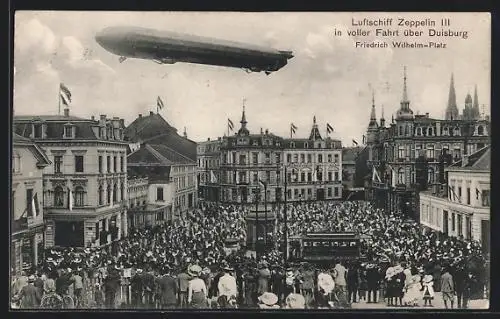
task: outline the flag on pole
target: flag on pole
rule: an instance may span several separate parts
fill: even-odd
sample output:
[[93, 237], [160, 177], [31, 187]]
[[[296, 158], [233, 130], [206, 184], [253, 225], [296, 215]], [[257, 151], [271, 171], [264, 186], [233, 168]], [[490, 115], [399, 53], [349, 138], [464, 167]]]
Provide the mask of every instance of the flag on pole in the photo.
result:
[[328, 122], [326, 127], [327, 129], [327, 133], [332, 133], [333, 132], [333, 128]]
[[234, 127], [234, 123], [228, 118], [228, 129], [232, 131], [233, 131]]
[[161, 98], [160, 97], [159, 95], [157, 98], [157, 110], [160, 110], [164, 108], [164, 104]]
[[259, 183], [262, 187], [265, 187], [265, 183], [260, 179], [259, 180], [258, 179]]
[[74, 205], [73, 200], [73, 196], [71, 188], [69, 188], [68, 202], [69, 204], [69, 210], [72, 211]]
[[366, 137], [364, 134], [362, 137], [362, 143], [365, 144], [366, 144]]
[[31, 204], [32, 212], [32, 216], [35, 217], [37, 216], [37, 194], [35, 194], [32, 198]]
[[71, 93], [69, 89], [62, 83], [60, 83], [60, 98], [64, 105], [69, 106], [69, 105], [71, 102]]
[[290, 129], [290, 133], [291, 131], [290, 135], [292, 138], [292, 135], [296, 133], [296, 131], [297, 127], [292, 123], [291, 122]]
[[352, 139], [353, 144], [357, 146], [358, 145], [357, 141], [353, 139], [353, 141]]
[[211, 183], [216, 183], [217, 181], [216, 177], [213, 171], [210, 171], [211, 175]]
[[393, 166], [387, 165], [391, 171], [391, 186], [394, 187], [396, 186], [397, 178], [395, 170], [391, 167]]

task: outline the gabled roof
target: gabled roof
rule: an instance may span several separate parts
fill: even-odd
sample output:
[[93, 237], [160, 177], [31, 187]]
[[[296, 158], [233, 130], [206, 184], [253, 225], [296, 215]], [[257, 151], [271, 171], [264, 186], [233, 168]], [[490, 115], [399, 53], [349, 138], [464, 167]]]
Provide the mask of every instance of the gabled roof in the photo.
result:
[[32, 150], [33, 154], [37, 160], [37, 165], [40, 166], [46, 166], [51, 164], [51, 162], [44, 151], [44, 150], [39, 147], [35, 142], [28, 138], [19, 135], [15, 133], [13, 133], [13, 137], [12, 139], [14, 148], [16, 146], [24, 146], [28, 147]]
[[178, 164], [195, 164], [196, 162], [187, 157], [164, 145], [158, 144], [142, 144], [140, 148], [135, 152], [127, 156], [127, 160], [128, 164], [132, 166], [139, 165], [149, 165], [166, 166], [170, 166]]
[[152, 145], [164, 145], [185, 156], [196, 162], [196, 156], [197, 146], [195, 142], [188, 139], [177, 134], [177, 130], [168, 123], [161, 115], [150, 112], [150, 116], [141, 116], [135, 119], [132, 123], [128, 125], [124, 132], [126, 139], [132, 142], [137, 142], [146, 143]]
[[463, 160], [460, 160], [450, 165], [447, 170], [453, 171], [456, 170], [479, 170], [477, 171], [490, 170], [491, 168], [491, 146], [487, 146], [483, 148], [468, 156], [467, 160], [467, 164], [463, 165]]

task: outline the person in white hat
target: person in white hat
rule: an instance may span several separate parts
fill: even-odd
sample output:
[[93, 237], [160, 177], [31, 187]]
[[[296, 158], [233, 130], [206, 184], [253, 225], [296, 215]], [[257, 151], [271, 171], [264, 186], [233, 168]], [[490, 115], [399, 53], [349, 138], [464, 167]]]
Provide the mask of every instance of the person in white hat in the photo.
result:
[[329, 302], [332, 301], [334, 288], [335, 288], [335, 283], [333, 278], [327, 271], [322, 271], [318, 274], [317, 283], [319, 293], [318, 298], [318, 304], [322, 307], [329, 307]]
[[306, 302], [304, 296], [294, 293], [290, 293], [286, 298], [285, 305], [285, 309], [305, 309], [306, 307]]
[[188, 288], [188, 303], [191, 308], [200, 309], [207, 308], [208, 306], [207, 297], [208, 293], [207, 288], [204, 281], [199, 277], [202, 270], [201, 266], [195, 265], [191, 265], [188, 270], [188, 274], [193, 278], [189, 281]]
[[218, 291], [219, 297], [224, 296], [225, 296], [228, 301], [233, 298], [236, 298], [238, 293], [236, 279], [229, 273], [234, 270], [232, 268], [228, 266], [224, 266], [223, 268], [224, 274], [223, 276], [219, 278], [218, 287]]
[[280, 309], [280, 307], [281, 306], [277, 305], [278, 299], [278, 298], [274, 293], [266, 292], [265, 293], [258, 297], [259, 304], [258, 305], [260, 309]]

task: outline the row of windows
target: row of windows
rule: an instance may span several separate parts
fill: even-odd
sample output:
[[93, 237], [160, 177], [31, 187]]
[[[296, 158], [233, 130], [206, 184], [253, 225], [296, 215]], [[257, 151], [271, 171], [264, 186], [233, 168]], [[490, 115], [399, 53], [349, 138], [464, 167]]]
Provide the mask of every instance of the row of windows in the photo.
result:
[[[122, 140], [123, 138], [123, 129], [115, 129], [110, 126], [105, 127], [107, 128], [99, 128], [99, 138], [117, 139]], [[34, 124], [32, 127], [32, 134], [34, 138], [43, 138], [44, 132], [48, 135], [51, 133], [47, 131], [51, 129], [43, 124]], [[70, 123], [64, 124], [63, 134], [63, 138], [75, 138], [75, 131], [76, 127]]]
[[[421, 127], [416, 127], [413, 133], [417, 136], [436, 136], [437, 132], [436, 128], [434, 127], [429, 127], [425, 128]], [[442, 136], [461, 136], [461, 129], [458, 127], [451, 129], [447, 127], [443, 127], [441, 133]], [[398, 134], [399, 132], [399, 136], [410, 136], [410, 132], [411, 128], [410, 125], [401, 125], [400, 124]], [[483, 135], [484, 131], [481, 131], [481, 134], [478, 133], [478, 135]]]
[[[299, 189], [295, 188], [293, 191], [293, 198], [292, 195], [292, 190], [288, 189], [288, 198], [295, 199], [301, 199], [305, 200], [308, 199], [312, 199], [313, 189], [311, 188], [305, 188]], [[327, 188], [327, 197], [331, 198], [332, 197], [339, 197], [340, 189], [339, 187], [331, 187]], [[307, 191], [307, 195], [306, 197], [306, 193]]]
[[[110, 204], [118, 201], [119, 199], [123, 201], [125, 194], [125, 186], [122, 184], [119, 190], [117, 183], [114, 186], [108, 185], [107, 190], [107, 199], [105, 203], [104, 200], [105, 200], [104, 187], [99, 185], [98, 194], [99, 205]], [[65, 207], [66, 204], [69, 208], [69, 191], [67, 192], [60, 186], [56, 186], [53, 192], [53, 207]], [[80, 186], [76, 186], [72, 192], [73, 196], [73, 207], [84, 207], [86, 204], [86, 194], [87, 192], [84, 187]]]
[[[299, 163], [299, 155], [300, 155], [300, 163], [306, 163], [306, 158], [307, 158], [307, 163], [311, 163], [313, 162], [313, 158], [319, 163], [323, 163], [324, 158], [323, 155], [325, 154], [317, 154], [317, 157], [312, 154], [307, 154], [307, 157], [306, 156], [306, 154], [302, 153], [301, 154], [297, 154], [293, 154], [293, 161], [292, 158], [292, 154], [287, 154], [287, 163]], [[338, 164], [339, 162], [339, 158], [340, 158], [339, 154], [327, 154], [326, 158], [326, 162], [330, 163], [333, 162]]]
[[[412, 145], [401, 145], [398, 147], [397, 158], [399, 159], [403, 159], [407, 157], [413, 159], [418, 156], [422, 155], [429, 159], [436, 159], [440, 153], [436, 150], [434, 145], [428, 145], [423, 149], [421, 145], [415, 145], [415, 148], [413, 152]], [[461, 158], [461, 147], [455, 147], [451, 155], [455, 158]], [[448, 145], [443, 145], [442, 148], [443, 152], [445, 149], [448, 154], [449, 150]], [[469, 148], [468, 148], [471, 154], [475, 148], [475, 146], [471, 144]]]
[[[114, 156], [115, 157], [107, 156], [107, 173], [114, 172], [118, 172], [118, 166], [117, 162], [120, 161], [120, 172], [125, 172], [125, 157], [123, 156], [120, 157]], [[74, 164], [75, 172], [80, 173], [84, 172], [84, 155], [74, 155]], [[63, 155], [55, 155], [54, 158], [54, 173], [62, 173], [63, 165]], [[103, 164], [103, 156], [98, 156], [99, 173], [104, 173]]]
[[[470, 187], [465, 188], [465, 200], [463, 203], [462, 192], [462, 187], [460, 186], [451, 185], [450, 190], [448, 196], [449, 200], [461, 203], [468, 205], [471, 205], [471, 201], [472, 191]], [[480, 190], [476, 188], [475, 193], [476, 200], [481, 202], [482, 207], [490, 207], [490, 190]]]
[[181, 190], [187, 188], [193, 187], [194, 185], [194, 179], [193, 175], [189, 175], [189, 176], [176, 177], [174, 178], [174, 182], [177, 188], [177, 190]]
[[[472, 219], [468, 216], [462, 216], [461, 214], [451, 213], [451, 217], [452, 218], [448, 219], [448, 211], [444, 210], [441, 217], [439, 213], [437, 207], [433, 207], [429, 205], [422, 205], [422, 220], [433, 225], [440, 227], [442, 226], [444, 232], [448, 233], [449, 228], [451, 225], [451, 232], [456, 233], [458, 237], [464, 236], [465, 239], [472, 239]], [[466, 229], [464, 234], [464, 225]]]

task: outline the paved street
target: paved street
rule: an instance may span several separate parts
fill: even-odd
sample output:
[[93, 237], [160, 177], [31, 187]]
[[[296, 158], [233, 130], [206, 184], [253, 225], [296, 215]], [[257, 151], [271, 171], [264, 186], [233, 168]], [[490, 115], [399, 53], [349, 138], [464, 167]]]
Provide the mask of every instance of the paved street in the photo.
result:
[[[433, 307], [423, 307], [424, 302], [420, 299], [418, 307], [404, 307], [396, 306], [388, 307], [385, 302], [379, 302], [375, 304], [369, 304], [364, 301], [352, 304], [352, 309], [426, 309], [430, 310], [437, 309], [445, 309], [444, 303], [440, 292], [436, 292], [434, 300], [432, 301]], [[469, 303], [469, 309], [488, 309], [489, 305], [489, 301], [486, 299], [482, 299], [478, 300], [471, 300]], [[454, 305], [456, 308], [456, 299]]]

